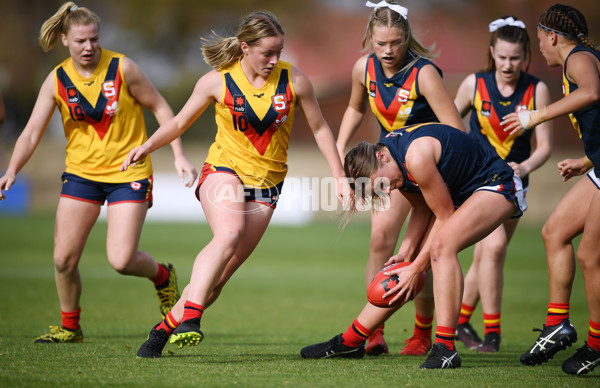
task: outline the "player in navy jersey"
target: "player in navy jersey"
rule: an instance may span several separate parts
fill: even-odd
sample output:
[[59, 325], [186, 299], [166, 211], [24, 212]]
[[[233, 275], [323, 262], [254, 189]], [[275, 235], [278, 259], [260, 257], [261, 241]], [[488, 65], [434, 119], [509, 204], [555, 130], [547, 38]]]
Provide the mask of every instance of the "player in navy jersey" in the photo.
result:
[[600, 109], [600, 53], [588, 38], [588, 27], [583, 13], [570, 6], [555, 4], [540, 16], [537, 31], [540, 50], [549, 66], [562, 66], [564, 97], [546, 107], [535, 111], [523, 111], [508, 115], [503, 123], [510, 134], [531, 128], [544, 121], [568, 114], [584, 145], [585, 157], [578, 159], [569, 159], [559, 162], [557, 167], [564, 181], [587, 172], [587, 178], [581, 179], [574, 185], [558, 204], [544, 225], [542, 235], [546, 250], [550, 295], [546, 322], [537, 342], [520, 358], [524, 365], [536, 365], [548, 361], [559, 351], [565, 349], [577, 340], [577, 332], [569, 320], [570, 299], [575, 270], [573, 238], [582, 235], [576, 254], [577, 261], [581, 267], [590, 317], [587, 341], [573, 356], [564, 361], [562, 368], [564, 372], [571, 374], [582, 374], [590, 372], [600, 363]]
[[[483, 147], [492, 147], [513, 169], [522, 180], [525, 195], [529, 186], [529, 174], [540, 166], [549, 158], [552, 147], [552, 122], [542, 123], [533, 129], [510, 135], [504, 131], [500, 123], [507, 114], [523, 110], [531, 110], [550, 104], [550, 96], [547, 86], [527, 72], [531, 51], [529, 38], [523, 22], [507, 15], [490, 23], [491, 39], [488, 54], [488, 65], [483, 71], [469, 75], [460, 85], [455, 100], [458, 110], [463, 116], [470, 112], [470, 135], [481, 143]], [[457, 337], [469, 348], [482, 352], [493, 352], [499, 350], [501, 334], [501, 307], [503, 283], [503, 269], [508, 244], [516, 228], [519, 219], [509, 219], [475, 246], [473, 262], [465, 277], [465, 286], [460, 316], [457, 328]], [[468, 321], [480, 298], [482, 306], [485, 334], [483, 342]], [[532, 135], [535, 130], [536, 149], [531, 153]]]
[[[344, 166], [346, 174], [352, 181], [355, 204], [373, 201], [375, 209], [379, 201], [387, 199], [390, 193], [397, 190], [412, 203], [412, 211], [406, 233], [397, 255], [391, 257], [385, 265], [403, 261], [413, 261], [410, 266], [388, 271], [386, 275], [399, 275], [399, 283], [385, 294], [384, 298], [390, 296], [390, 304], [397, 300], [407, 301], [413, 298], [421, 273], [431, 266], [433, 273], [433, 285], [437, 326], [435, 342], [428, 357], [422, 365], [421, 369], [440, 369], [461, 367], [461, 360], [454, 346], [455, 327], [460, 311], [463, 282], [462, 270], [458, 261], [458, 252], [475, 243], [510, 218], [521, 216], [523, 208], [521, 180], [511, 168], [489, 147], [482, 147], [469, 135], [447, 125], [431, 123], [411, 126], [390, 133], [377, 144], [362, 143], [346, 154]], [[344, 333], [327, 342], [311, 345], [300, 350], [304, 358], [348, 357], [359, 358], [365, 354], [363, 346], [367, 337], [399, 308], [381, 308], [368, 303]]]
[[[463, 123], [443, 82], [441, 70], [430, 60], [434, 57], [429, 48], [424, 47], [412, 34], [406, 8], [393, 1], [375, 3], [367, 2], [367, 6], [375, 8], [369, 20], [362, 46], [372, 51], [357, 60], [353, 68], [351, 96], [341, 124], [337, 142], [338, 152], [343, 156], [351, 137], [361, 124], [368, 107], [377, 119], [381, 130], [380, 138], [385, 137], [389, 132], [415, 123], [440, 122], [464, 130]], [[410, 210], [409, 202], [397, 192], [392, 192], [389, 206], [381, 211], [372, 214], [370, 247], [365, 277], [367, 285], [394, 252], [402, 225]], [[428, 282], [415, 301], [417, 311], [413, 336], [407, 340], [400, 354], [413, 355], [425, 355], [431, 345], [431, 330], [433, 318], [432, 291]], [[383, 327], [373, 333], [367, 344], [367, 354], [376, 355], [389, 352], [383, 336]]]

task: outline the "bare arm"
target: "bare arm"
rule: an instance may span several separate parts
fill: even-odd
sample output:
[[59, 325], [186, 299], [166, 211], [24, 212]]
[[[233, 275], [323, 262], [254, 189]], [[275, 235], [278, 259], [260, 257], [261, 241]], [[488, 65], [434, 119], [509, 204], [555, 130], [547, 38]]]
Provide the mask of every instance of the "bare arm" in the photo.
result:
[[[140, 67], [131, 60], [125, 57], [123, 60], [123, 72], [128, 85], [130, 94], [144, 107], [152, 112], [160, 125], [163, 125], [173, 118], [173, 113], [169, 105], [163, 97], [155, 88], [151, 82], [143, 72]], [[196, 170], [186, 157], [183, 150], [181, 139], [178, 137], [170, 143], [175, 159], [175, 167], [181, 181], [184, 181], [184, 174], [188, 176], [188, 181], [185, 187], [191, 187], [198, 175]]]
[[421, 207], [428, 207], [435, 218], [430, 230], [425, 235], [420, 249], [412, 265], [385, 274], [402, 273], [400, 283], [383, 296], [386, 297], [399, 290], [398, 294], [391, 299], [390, 304], [401, 298], [408, 300], [412, 298], [420, 273], [430, 267], [430, 251], [432, 239], [435, 234], [454, 212], [454, 205], [449, 191], [437, 168], [437, 164], [441, 154], [441, 145], [438, 140], [431, 137], [423, 137], [413, 141], [406, 152], [406, 165], [408, 170], [420, 187], [423, 199], [419, 202], [407, 197], [411, 202], [413, 209]]
[[439, 74], [433, 65], [426, 65], [420, 71], [418, 77], [420, 92], [427, 100], [440, 123], [452, 126], [464, 132], [466, 132], [462, 119], [454, 103]]
[[368, 100], [365, 89], [364, 80], [366, 68], [367, 56], [363, 56], [355, 64], [352, 71], [352, 83], [351, 94], [348, 106], [345, 111], [339, 130], [336, 146], [343, 161], [345, 155], [345, 150], [351, 138], [360, 125], [364, 117], [368, 104]]
[[[519, 164], [511, 162], [509, 164], [515, 171], [519, 177], [524, 177], [544, 164], [550, 157], [553, 146], [553, 125], [552, 121], [547, 121], [540, 124], [535, 127], [536, 145], [535, 151], [531, 153], [530, 157]], [[546, 106], [550, 104], [550, 94], [548, 88], [543, 82], [539, 82], [536, 89], [536, 105], [541, 106]]]
[[[30, 118], [23, 131], [16, 141], [15, 147], [5, 174], [0, 180], [0, 190], [8, 190], [16, 180], [16, 176], [33, 154], [39, 143], [45, 131], [54, 111], [56, 104], [54, 97], [54, 78], [53, 73], [50, 73], [42, 85]], [[0, 192], [0, 198], [4, 196]]]
[[476, 78], [475, 74], [471, 74], [463, 80], [458, 89], [454, 102], [459, 113], [463, 118], [469, 111], [473, 105], [473, 98], [476, 85]]
[[527, 122], [522, 123], [517, 113], [512, 113], [504, 117], [502, 124], [505, 131], [511, 134], [534, 126], [545, 121], [578, 111], [591, 105], [600, 100], [600, 64], [592, 54], [585, 52], [578, 52], [571, 55], [568, 63], [567, 78], [577, 84], [578, 88], [574, 91], [553, 103], [537, 111], [531, 111]]
[[339, 154], [337, 150], [334, 138], [329, 126], [323, 117], [314, 92], [312, 84], [306, 75], [296, 68], [292, 68], [292, 78], [297, 98], [298, 106], [301, 108], [318, 146], [325, 158], [337, 183], [337, 196], [339, 201], [343, 204], [343, 194], [350, 191], [346, 179], [342, 179], [345, 175]]
[[212, 101], [220, 99], [220, 95], [222, 88], [220, 75], [215, 69], [202, 77], [197, 83], [192, 94], [180, 112], [174, 117], [159, 127], [157, 131], [142, 145], [131, 150], [128, 156], [123, 163], [121, 170], [125, 171], [129, 165], [143, 159], [149, 154], [159, 148], [171, 142], [177, 138], [187, 130], [192, 123], [203, 113], [206, 108]]

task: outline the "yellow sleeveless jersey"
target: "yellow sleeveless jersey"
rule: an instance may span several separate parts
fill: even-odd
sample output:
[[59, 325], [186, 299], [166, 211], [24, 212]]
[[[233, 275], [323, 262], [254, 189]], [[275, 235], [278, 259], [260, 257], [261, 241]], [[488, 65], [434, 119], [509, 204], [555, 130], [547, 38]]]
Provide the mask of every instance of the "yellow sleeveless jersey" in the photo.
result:
[[218, 130], [213, 144], [210, 149], [206, 162], [214, 166], [228, 167], [234, 170], [246, 186], [266, 188], [275, 186], [283, 181], [287, 173], [287, 152], [296, 104], [296, 97], [291, 80], [291, 65], [280, 60], [263, 86], [259, 88], [252, 86], [244, 74], [239, 60], [234, 64], [220, 70], [223, 84], [223, 90], [220, 103], [215, 102], [215, 113]]
[[122, 54], [102, 49], [101, 58], [92, 76], [86, 79], [76, 71], [70, 57], [64, 61], [54, 69], [55, 83], [55, 99], [61, 115], [67, 144], [66, 149], [66, 172], [74, 174], [90, 180], [107, 183], [122, 183], [147, 178], [152, 174], [151, 160], [149, 156], [135, 166], [130, 166], [126, 172], [120, 172], [121, 165], [131, 149], [144, 143], [147, 137], [141, 105], [129, 94], [122, 68]]

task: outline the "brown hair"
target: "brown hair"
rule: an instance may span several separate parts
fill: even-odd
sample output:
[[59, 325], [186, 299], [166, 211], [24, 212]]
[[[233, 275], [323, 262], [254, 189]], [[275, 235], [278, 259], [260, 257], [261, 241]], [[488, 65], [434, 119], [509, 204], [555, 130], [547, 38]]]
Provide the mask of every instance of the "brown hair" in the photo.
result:
[[[527, 59], [528, 59], [525, 72], [528, 72], [531, 59], [531, 45], [529, 36], [525, 28], [519, 28], [521, 27], [506, 25], [508, 26], [501, 27], [491, 33], [490, 46], [494, 48], [498, 39], [511, 43], [518, 43], [521, 47]], [[495, 62], [489, 49], [488, 51], [488, 62], [486, 68], [482, 71], [488, 72], [496, 70]], [[505, 19], [512, 16], [505, 16], [501, 19]], [[514, 20], [519, 20], [515, 17], [513, 17]]]
[[61, 34], [67, 34], [73, 25], [88, 25], [94, 23], [99, 27], [101, 23], [101, 19], [93, 12], [87, 8], [77, 6], [72, 2], [68, 2], [63, 4], [55, 14], [44, 22], [40, 30], [39, 38], [39, 42], [44, 52], [49, 52], [56, 44]]
[[379, 167], [380, 163], [377, 158], [376, 153], [386, 147], [381, 143], [373, 144], [363, 141], [347, 153], [344, 160], [344, 166], [345, 174], [349, 179], [349, 183], [352, 190], [350, 201], [351, 205], [349, 211], [353, 211], [356, 207], [357, 202], [364, 204], [370, 203], [374, 211], [380, 208], [385, 204], [386, 197], [380, 196], [377, 190], [373, 190], [370, 183], [370, 177]]
[[243, 54], [240, 44], [245, 41], [249, 46], [256, 45], [262, 38], [276, 36], [285, 36], [284, 32], [276, 17], [271, 13], [263, 11], [258, 11], [245, 16], [242, 20], [235, 36], [226, 38], [220, 36], [213, 31], [211, 37], [207, 38], [202, 38], [203, 43], [202, 47], [202, 51], [205, 62], [215, 69], [218, 70], [231, 64], [238, 60]]
[[573, 7], [561, 4], [555, 4], [540, 16], [538, 21], [541, 26], [557, 31], [565, 38], [574, 40], [585, 47], [597, 51], [599, 51], [588, 37], [588, 27], [584, 15], [579, 11]]
[[[424, 47], [413, 35], [408, 20], [397, 12], [387, 7], [381, 7], [374, 10], [369, 20], [362, 43], [362, 47], [370, 50], [372, 44], [371, 39], [374, 26], [395, 27], [403, 31], [405, 40], [404, 48], [405, 52], [409, 52], [415, 57], [400, 71], [404, 71], [411, 67], [421, 58], [433, 59], [436, 55], [432, 54], [435, 44], [428, 48]], [[399, 4], [395, 1], [391, 0], [387, 3], [397, 5]]]

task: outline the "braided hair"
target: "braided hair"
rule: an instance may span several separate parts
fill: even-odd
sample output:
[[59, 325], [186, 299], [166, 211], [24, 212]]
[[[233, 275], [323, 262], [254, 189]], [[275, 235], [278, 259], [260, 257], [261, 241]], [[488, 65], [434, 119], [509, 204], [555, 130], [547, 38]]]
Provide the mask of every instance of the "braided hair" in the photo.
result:
[[568, 39], [574, 40], [585, 47], [595, 51], [600, 52], [595, 46], [588, 36], [589, 31], [587, 23], [583, 14], [578, 10], [571, 6], [560, 4], [555, 4], [549, 8], [546, 12], [541, 15], [538, 21], [541, 28], [545, 27], [554, 30], [562, 36]]

